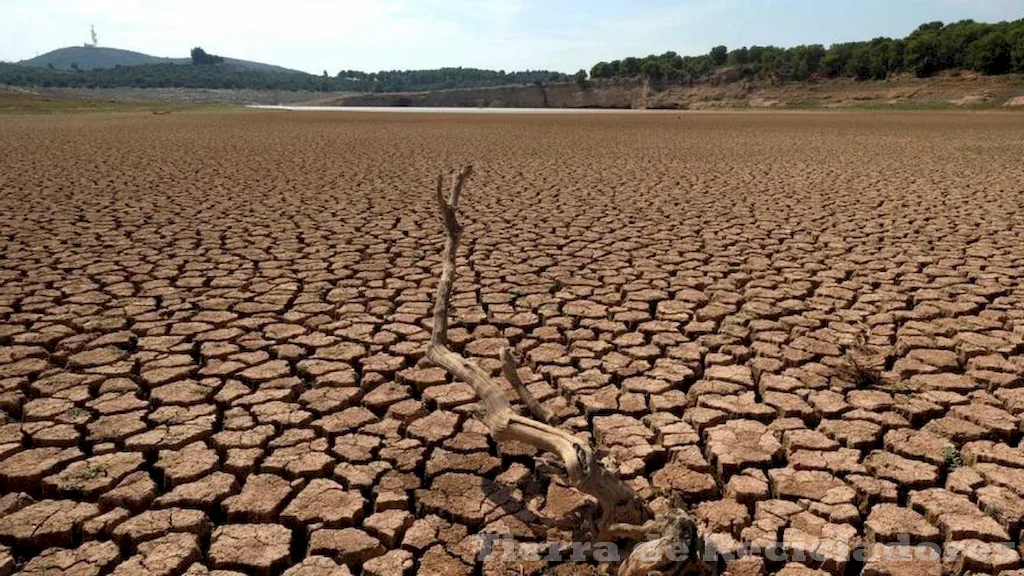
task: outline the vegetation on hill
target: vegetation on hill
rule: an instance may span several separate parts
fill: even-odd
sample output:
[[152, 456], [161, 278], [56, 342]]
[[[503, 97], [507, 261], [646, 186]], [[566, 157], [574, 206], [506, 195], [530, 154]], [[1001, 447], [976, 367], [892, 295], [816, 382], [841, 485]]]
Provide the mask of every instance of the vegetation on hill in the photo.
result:
[[343, 70], [331, 81], [341, 83], [342, 90], [365, 92], [397, 92], [482, 87], [567, 81], [569, 76], [562, 73], [543, 70], [511, 72], [458, 67], [427, 70], [397, 70], [369, 73], [352, 70]]
[[0, 63], [0, 84], [19, 86], [105, 88], [116, 87], [172, 87], [226, 89], [258, 89], [374, 92], [415, 91], [567, 81], [569, 77], [562, 73], [547, 71], [506, 72], [468, 68], [444, 68], [433, 70], [387, 71], [373, 73], [345, 70], [335, 76], [288, 72], [257, 70], [233, 63], [230, 58], [218, 63], [219, 58], [197, 48], [193, 52], [192, 65], [157, 64], [86, 70], [60, 70], [49, 68], [34, 68]]
[[[783, 48], [772, 46], [752, 46], [731, 50], [719, 45], [703, 56], [680, 56], [674, 52], [598, 63], [589, 71], [592, 79], [646, 79], [655, 84], [693, 84], [717, 78], [732, 80], [747, 78], [800, 81], [823, 77], [851, 77], [859, 79], [883, 79], [894, 74], [911, 73], [923, 78], [945, 70], [971, 70], [990, 75], [1024, 71], [1024, 20], [987, 24], [966, 20], [946, 25], [940, 22], [925, 23], [904, 39], [878, 38], [869, 41], [834, 44], [827, 48], [819, 44]], [[331, 77], [326, 70], [321, 76], [211, 55], [198, 47], [192, 50], [192, 59], [160, 59], [155, 63], [105, 68], [75, 62], [67, 63], [70, 70], [54, 65], [55, 57], [41, 68], [0, 63], [0, 84], [19, 86], [104, 88], [117, 87], [165, 87], [350, 92], [407, 92], [575, 81], [582, 89], [587, 87], [587, 73], [582, 70], [571, 76], [559, 72], [541, 71], [510, 72], [465, 68], [368, 72], [344, 70]], [[88, 53], [113, 49], [88, 47], [74, 49]], [[32, 65], [40, 65], [46, 60], [39, 56]], [[113, 51], [151, 58], [135, 52]]]
[[927, 77], [946, 70], [971, 70], [990, 75], [1024, 71], [1024, 19], [990, 24], [966, 20], [946, 25], [941, 22], [925, 23], [905, 38], [895, 39], [880, 37], [869, 41], [834, 44], [827, 48], [819, 44], [783, 48], [772, 46], [749, 46], [730, 51], [724, 46], [716, 46], [708, 54], [694, 57], [679, 55], [673, 52], [641, 58], [632, 57], [594, 64], [589, 74], [596, 79], [632, 78], [642, 77], [657, 83], [690, 84], [711, 79], [722, 67], [730, 67], [732, 78], [769, 78], [802, 81], [818, 77], [853, 77], [861, 80], [883, 79], [893, 74], [912, 73], [919, 77]]
[[103, 47], [83, 46], [72, 46], [51, 51], [33, 58], [18, 62], [19, 65], [38, 68], [52, 68], [60, 70], [78, 69], [87, 70], [102, 68], [112, 68], [119, 65], [126, 66], [132, 66], [165, 63], [173, 63], [174, 59], [157, 57], [134, 51]]
[[31, 68], [10, 64], [0, 64], [0, 83], [13, 86], [99, 88], [129, 87], [152, 88], [160, 87], [219, 88], [227, 89], [240, 88], [299, 90], [315, 90], [319, 88], [317, 77], [303, 73], [288, 73], [251, 70], [234, 64], [225, 63], [213, 65], [202, 65], [158, 64], [75, 71]]
[[[18, 62], [15, 64], [28, 67], [69, 71], [74, 70], [112, 69], [118, 66], [138, 66], [154, 64], [175, 64], [184, 65], [193, 63], [193, 58], [172, 58], [158, 57], [138, 52], [114, 48], [91, 46], [66, 47], [51, 51], [36, 57]], [[229, 58], [224, 58], [223, 62], [247, 69], [270, 72], [288, 72], [295, 73], [299, 71], [263, 63]]]

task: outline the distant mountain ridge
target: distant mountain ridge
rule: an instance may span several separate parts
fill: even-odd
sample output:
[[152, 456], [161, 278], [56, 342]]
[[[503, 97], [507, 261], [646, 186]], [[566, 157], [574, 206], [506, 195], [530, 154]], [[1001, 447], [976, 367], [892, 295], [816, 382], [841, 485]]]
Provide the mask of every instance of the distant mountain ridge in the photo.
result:
[[[59, 70], [71, 70], [74, 64], [81, 70], [110, 69], [119, 66], [137, 66], [157, 64], [191, 64], [191, 58], [175, 58], [159, 57], [133, 51], [114, 48], [85, 46], [72, 46], [54, 50], [33, 58], [20, 61], [17, 65], [39, 68], [53, 68]], [[242, 69], [265, 72], [273, 72], [296, 73], [301, 71], [285, 68], [280, 66], [225, 57], [225, 63]]]

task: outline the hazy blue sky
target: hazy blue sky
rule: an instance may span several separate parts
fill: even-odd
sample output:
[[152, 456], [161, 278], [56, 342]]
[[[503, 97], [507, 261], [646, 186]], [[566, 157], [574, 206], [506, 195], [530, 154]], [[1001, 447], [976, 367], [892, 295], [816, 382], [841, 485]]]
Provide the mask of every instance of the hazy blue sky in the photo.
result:
[[101, 46], [130, 49], [160, 56], [184, 56], [197, 44], [212, 53], [282, 65], [317, 73], [325, 69], [333, 75], [340, 69], [373, 70], [465, 66], [511, 70], [544, 68], [571, 72], [602, 60], [674, 50], [682, 55], [705, 53], [712, 45], [787, 45], [865, 39], [876, 36], [904, 36], [922, 22], [934, 20], [952, 21], [969, 18], [985, 22], [1024, 18], [1024, 0], [635, 0], [631, 1], [505, 0], [289, 0], [0, 0], [0, 60], [17, 61], [60, 47], [87, 42], [90, 24], [95, 24]]

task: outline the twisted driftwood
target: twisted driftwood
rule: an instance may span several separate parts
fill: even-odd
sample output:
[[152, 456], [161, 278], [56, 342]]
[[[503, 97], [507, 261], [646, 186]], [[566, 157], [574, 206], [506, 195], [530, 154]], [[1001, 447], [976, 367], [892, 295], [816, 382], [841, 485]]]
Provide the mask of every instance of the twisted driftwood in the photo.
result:
[[[495, 441], [516, 440], [559, 456], [564, 464], [568, 483], [580, 491], [595, 497], [601, 513], [591, 537], [598, 541], [618, 540], [643, 541], [632, 548], [630, 555], [619, 565], [618, 576], [646, 576], [652, 573], [672, 574], [700, 566], [699, 540], [695, 521], [683, 510], [674, 510], [657, 517], [617, 475], [599, 462], [591, 444], [558, 427], [558, 420], [533, 397], [518, 376], [513, 352], [506, 347], [500, 352], [503, 373], [533, 418], [525, 417], [513, 409], [502, 387], [480, 368], [448, 348], [449, 303], [456, 272], [456, 251], [462, 230], [457, 213], [460, 193], [472, 172], [472, 166], [466, 166], [456, 173], [446, 198], [443, 175], [438, 177], [436, 196], [447, 234], [443, 255], [443, 267], [434, 304], [432, 336], [425, 355], [428, 361], [444, 369], [473, 388], [479, 402], [477, 417], [484, 423]], [[684, 561], [679, 559], [679, 550], [685, 550], [688, 556]]]

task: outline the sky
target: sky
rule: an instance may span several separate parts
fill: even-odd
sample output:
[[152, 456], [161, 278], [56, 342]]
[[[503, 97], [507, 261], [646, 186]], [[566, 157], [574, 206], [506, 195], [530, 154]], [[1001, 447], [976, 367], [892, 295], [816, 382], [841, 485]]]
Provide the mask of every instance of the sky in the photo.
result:
[[88, 42], [90, 24], [96, 27], [100, 46], [128, 49], [158, 56], [186, 57], [193, 46], [200, 46], [210, 53], [280, 65], [317, 74], [348, 69], [369, 71], [459, 66], [507, 70], [544, 69], [568, 72], [589, 68], [598, 61], [674, 51], [685, 56], [705, 53], [713, 46], [824, 44], [883, 36], [903, 37], [923, 22], [938, 20], [949, 22], [968, 18], [984, 22], [1024, 18], [1023, 0], [415, 0], [0, 0], [0, 61], [19, 61], [61, 47]]

